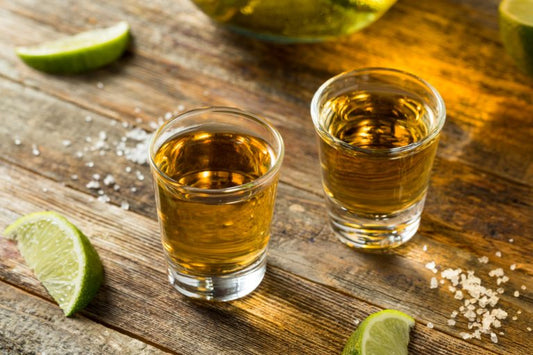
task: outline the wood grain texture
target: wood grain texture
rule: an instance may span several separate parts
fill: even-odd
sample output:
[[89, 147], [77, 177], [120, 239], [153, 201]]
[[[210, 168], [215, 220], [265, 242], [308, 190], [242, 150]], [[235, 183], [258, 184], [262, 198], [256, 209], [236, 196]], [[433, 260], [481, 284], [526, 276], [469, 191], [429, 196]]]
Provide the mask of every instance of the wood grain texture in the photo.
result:
[[[124, 329], [142, 339], [156, 340], [163, 349], [186, 354], [209, 353], [264, 354], [307, 353], [335, 354], [340, 352], [346, 339], [355, 327], [355, 319], [362, 319], [379, 308], [345, 292], [340, 292], [281, 269], [274, 256], [264, 281], [251, 296], [229, 303], [204, 303], [189, 300], [181, 296], [168, 285], [164, 272], [164, 263], [158, 236], [156, 221], [130, 213], [124, 213], [120, 208], [97, 202], [87, 203], [86, 195], [51, 181], [17, 168], [0, 168], [1, 187], [17, 179], [17, 185], [0, 191], [0, 206], [6, 206], [11, 194], [17, 195], [24, 203], [3, 207], [0, 222], [3, 226], [16, 215], [36, 210], [53, 208], [66, 216], [88, 235], [102, 259], [105, 271], [105, 280], [101, 290], [82, 315], [117, 329]], [[449, 330], [431, 330], [424, 326], [426, 319], [410, 310], [421, 322], [414, 331], [411, 346], [413, 353], [445, 354], [451, 349], [461, 353], [477, 353], [483, 348], [463, 342], [445, 333]], [[49, 299], [43, 288], [24, 264], [13, 242], [1, 238], [0, 243], [0, 278]], [[42, 186], [48, 187], [47, 195], [38, 195]], [[329, 263], [322, 263], [318, 268], [325, 269]], [[271, 254], [275, 253], [276, 246], [272, 245]], [[329, 247], [340, 244], [334, 241]], [[520, 345], [514, 349], [520, 352]], [[494, 353], [501, 353], [494, 347]], [[353, 251], [343, 248], [353, 255]], [[405, 307], [397, 303], [397, 308]], [[316, 250], [324, 255], [323, 250]]]
[[[533, 127], [530, 114], [533, 110], [533, 79], [517, 71], [498, 40], [497, 1], [401, 0], [377, 23], [354, 35], [331, 42], [287, 46], [265, 43], [236, 35], [212, 23], [186, 0], [145, 2], [140, 0], [87, 2], [52, 0], [42, 7], [37, 0], [0, 1], [0, 229], [23, 213], [50, 208], [64, 213], [90, 235], [104, 261], [107, 283], [83, 315], [98, 326], [109, 327], [167, 350], [182, 353], [338, 353], [358, 320], [382, 308], [396, 308], [413, 315], [417, 321], [410, 352], [423, 354], [474, 353], [528, 354], [533, 320], [533, 256], [530, 252], [533, 241]], [[155, 209], [148, 167], [130, 162], [116, 155], [112, 146], [103, 157], [96, 151], [85, 151], [103, 131], [109, 143], [121, 140], [129, 129], [123, 123], [152, 130], [151, 124], [167, 112], [204, 105], [237, 106], [264, 115], [281, 131], [286, 143], [286, 154], [276, 208], [267, 277], [254, 295], [230, 304], [203, 304], [183, 299], [167, 285], [155, 218]], [[420, 230], [413, 241], [387, 255], [359, 254], [341, 245], [328, 229], [322, 196], [314, 131], [309, 115], [309, 101], [320, 83], [341, 71], [368, 66], [396, 67], [416, 74], [432, 83], [443, 95], [448, 111]], [[126, 55], [113, 65], [88, 74], [67, 77], [42, 74], [23, 65], [14, 55], [13, 46], [30, 44], [109, 24], [125, 19], [132, 25], [133, 43]], [[488, 273], [500, 266], [510, 278], [499, 305], [510, 313], [502, 327], [498, 345], [485, 339], [462, 341], [459, 332], [467, 330], [464, 320], [454, 327], [446, 326], [446, 319], [460, 304], [444, 285], [430, 290], [428, 281], [435, 275], [424, 266], [433, 260], [440, 272], [449, 267], [475, 271], [489, 288], [498, 287]], [[0, 238], [0, 278], [30, 297], [50, 298], [23, 264], [14, 245]], [[103, 188], [111, 198], [111, 205], [95, 201], [98, 193], [85, 187], [95, 174], [112, 174], [121, 189]], [[70, 337], [60, 326], [44, 324], [59, 336]], [[131, 212], [117, 208], [124, 200], [130, 203]], [[32, 155], [32, 144], [40, 149], [40, 156]], [[488, 256], [489, 264], [478, 263], [480, 256]], [[140, 181], [135, 174], [137, 170], [146, 178]], [[73, 141], [69, 147], [61, 143], [66, 139]], [[430, 321], [435, 329], [424, 327]]]
[[68, 354], [108, 354], [112, 353], [145, 354], [164, 354], [164, 352], [147, 344], [96, 323], [80, 315], [76, 315], [72, 318], [66, 318], [63, 313], [58, 307], [7, 284], [0, 282], [0, 297], [2, 301], [0, 307], [0, 351], [4, 354], [28, 354], [33, 353]]

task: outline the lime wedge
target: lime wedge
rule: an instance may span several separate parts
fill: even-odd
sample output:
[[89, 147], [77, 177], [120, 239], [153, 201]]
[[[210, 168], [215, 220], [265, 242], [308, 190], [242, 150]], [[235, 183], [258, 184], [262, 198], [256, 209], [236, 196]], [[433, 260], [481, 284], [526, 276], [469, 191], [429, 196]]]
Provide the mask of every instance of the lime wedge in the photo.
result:
[[513, 59], [516, 65], [523, 71], [533, 76], [533, 0], [504, 0], [500, 3], [499, 10], [499, 23], [501, 38], [505, 48], [508, 53]]
[[78, 73], [100, 67], [108, 64], [114, 61], [121, 56], [127, 46], [129, 38], [129, 25], [125, 22], [121, 22], [111, 27], [80, 33], [76, 35], [30, 47], [20, 47], [16, 48], [16, 54], [28, 65], [34, 68], [45, 72], [67, 74]]
[[367, 317], [358, 327], [350, 337], [341, 355], [408, 355], [409, 332], [415, 323], [413, 318], [400, 311], [388, 309], [373, 314]]
[[7, 238], [16, 240], [18, 248], [29, 267], [33, 269], [37, 277], [67, 316], [71, 315], [86, 306], [95, 295], [103, 280], [103, 268], [97, 253], [86, 236], [66, 219], [55, 212], [37, 212], [21, 217], [3, 231]]

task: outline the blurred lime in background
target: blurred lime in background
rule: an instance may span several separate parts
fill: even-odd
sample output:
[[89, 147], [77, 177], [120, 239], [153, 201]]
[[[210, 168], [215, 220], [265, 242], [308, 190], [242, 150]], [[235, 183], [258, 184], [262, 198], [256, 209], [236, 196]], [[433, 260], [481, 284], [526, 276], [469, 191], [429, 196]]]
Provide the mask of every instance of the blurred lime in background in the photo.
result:
[[263, 39], [279, 42], [311, 42], [324, 40], [352, 33], [361, 29], [377, 21], [397, 0], [260, 0], [192, 0], [201, 10], [214, 20], [225, 25], [231, 29]]
[[513, 59], [516, 65], [523, 71], [528, 74], [533, 75], [533, 0], [504, 0], [500, 3], [499, 10], [499, 22], [501, 38], [507, 52]]

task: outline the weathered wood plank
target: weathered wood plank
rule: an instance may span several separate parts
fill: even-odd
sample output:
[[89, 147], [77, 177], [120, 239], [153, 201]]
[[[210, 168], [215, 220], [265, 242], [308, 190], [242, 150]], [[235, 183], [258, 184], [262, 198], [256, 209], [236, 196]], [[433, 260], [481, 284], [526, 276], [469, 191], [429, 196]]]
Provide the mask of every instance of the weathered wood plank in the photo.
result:
[[164, 354], [164, 352], [150, 345], [92, 321], [80, 315], [67, 319], [58, 307], [8, 284], [0, 281], [0, 353], [5, 354], [32, 354], [36, 353], [59, 354], [134, 354]]
[[[498, 345], [516, 353], [525, 353], [528, 344], [523, 341], [531, 314], [531, 285], [519, 299], [504, 293], [500, 305], [514, 315], [518, 309], [522, 314], [516, 321], [506, 320], [504, 324], [505, 335], [497, 346], [485, 340], [467, 344], [456, 338], [463, 327], [451, 328], [445, 325], [446, 317], [460, 305], [447, 290], [429, 290], [429, 279], [434, 275], [423, 265], [434, 260], [440, 268], [453, 267], [476, 268], [476, 273], [485, 273], [499, 265], [508, 269], [505, 259], [491, 258], [491, 265], [475, 265], [475, 257], [469, 251], [440, 244], [437, 238], [420, 237], [395, 254], [380, 256], [356, 253], [340, 244], [327, 231], [317, 234], [324, 227], [319, 216], [324, 213], [316, 196], [281, 185], [277, 211], [285, 209], [285, 219], [276, 218], [269, 256], [270, 269], [264, 283], [251, 297], [229, 304], [200, 305], [184, 299], [170, 288], [163, 273], [164, 265], [155, 221], [107, 204], [86, 201], [86, 195], [19, 168], [2, 166], [0, 170], [0, 224], [4, 226], [20, 214], [41, 209], [55, 209], [69, 217], [90, 237], [102, 257], [106, 273], [106, 280], [102, 290], [84, 314], [91, 318], [135, 334], [143, 339], [156, 339], [161, 346], [187, 353], [201, 345], [202, 352], [238, 350], [242, 352], [259, 353], [313, 352], [338, 353], [353, 327], [354, 316], [360, 319], [377, 308], [394, 307], [414, 315], [420, 323], [433, 322], [436, 329], [431, 330], [423, 326], [417, 328], [428, 342], [413, 342], [414, 349], [421, 353], [446, 353], [450, 348], [462, 353], [478, 352], [473, 343], [497, 353], [504, 353]], [[1, 239], [0, 275], [2, 279], [46, 297], [18, 256], [13, 244]], [[511, 275], [510, 285], [518, 287], [529, 279], [521, 265]], [[422, 252], [421, 244], [427, 244], [429, 252]], [[10, 204], [13, 195], [17, 196], [17, 202]], [[173, 336], [173, 329], [180, 332], [178, 337]], [[247, 334], [236, 339], [235, 334]]]
[[[444, 129], [439, 156], [464, 161], [478, 169], [524, 182], [533, 182], [531, 153], [533, 146], [530, 137], [533, 133], [527, 113], [533, 108], [533, 92], [529, 79], [515, 69], [498, 41], [496, 2], [461, 5], [448, 1], [439, 1], [426, 6], [414, 1], [400, 1], [385, 17], [365, 31], [338, 41], [312, 45], [280, 46], [256, 42], [233, 34], [215, 26], [184, 0], [167, 5], [163, 12], [157, 5], [134, 1], [115, 3], [93, 2], [81, 11], [82, 4], [57, 1], [44, 12], [35, 13], [32, 1], [7, 3], [5, 13], [6, 21], [0, 24], [0, 31], [12, 35], [0, 42], [1, 74], [51, 93], [61, 98], [109, 115], [134, 121], [136, 115], [132, 112], [135, 105], [143, 108], [142, 118], [156, 117], [179, 106], [191, 107], [208, 104], [227, 104], [257, 111], [273, 119], [287, 137], [288, 145], [287, 164], [300, 178], [317, 173], [312, 166], [299, 163], [301, 154], [315, 154], [313, 131], [308, 112], [308, 104], [313, 92], [324, 79], [341, 71], [364, 66], [390, 66], [414, 72], [435, 85], [442, 92], [448, 107], [448, 123]], [[131, 22], [136, 39], [133, 54], [107, 69], [74, 78], [60, 78], [39, 74], [20, 63], [11, 51], [15, 44], [40, 41], [63, 32], [75, 32], [95, 24], [96, 19], [103, 24], [120, 18]], [[58, 16], [77, 10], [85, 15], [58, 22]], [[106, 84], [103, 91], [96, 88], [98, 80]]]

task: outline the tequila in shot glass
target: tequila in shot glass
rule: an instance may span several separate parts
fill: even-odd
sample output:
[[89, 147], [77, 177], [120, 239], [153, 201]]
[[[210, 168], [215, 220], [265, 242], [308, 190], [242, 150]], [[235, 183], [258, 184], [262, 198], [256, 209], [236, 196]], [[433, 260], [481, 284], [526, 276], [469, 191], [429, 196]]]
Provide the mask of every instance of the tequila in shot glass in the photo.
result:
[[185, 296], [210, 300], [227, 301], [241, 297], [251, 292], [260, 284], [266, 269], [266, 251], [268, 245], [279, 171], [284, 153], [284, 148], [281, 136], [271, 125], [254, 115], [234, 108], [212, 107], [194, 110], [181, 114], [165, 123], [153, 136], [149, 151], [163, 246], [168, 265], [169, 282]]
[[430, 84], [415, 76], [398, 70], [379, 68], [370, 68], [343, 73], [328, 80], [315, 93], [311, 105], [311, 114], [318, 137], [323, 187], [325, 192], [330, 222], [333, 230], [341, 241], [354, 248], [381, 249], [396, 247], [410, 239], [416, 232], [419, 226], [440, 131], [445, 121], [445, 107], [441, 96]]

